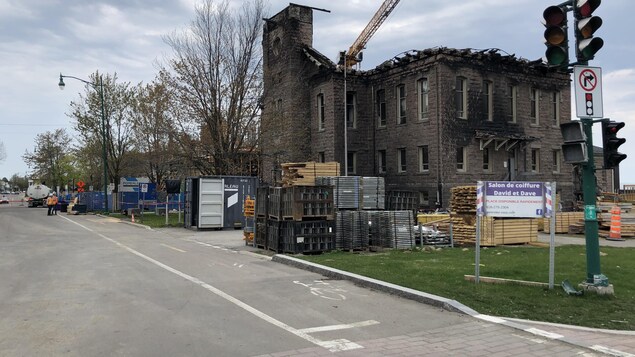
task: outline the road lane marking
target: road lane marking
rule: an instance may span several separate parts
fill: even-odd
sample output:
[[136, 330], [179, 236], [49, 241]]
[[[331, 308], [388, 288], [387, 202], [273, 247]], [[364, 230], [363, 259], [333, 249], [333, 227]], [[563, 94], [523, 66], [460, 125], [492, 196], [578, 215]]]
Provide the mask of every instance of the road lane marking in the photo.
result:
[[186, 251], [169, 245], [162, 243], [160, 243], [160, 245], [179, 252], [185, 253]]
[[523, 330], [525, 331], [536, 335], [541, 336], [552, 339], [560, 339], [564, 338], [564, 336], [559, 334], [554, 333], [539, 329], [535, 328], [530, 328]]
[[257, 317], [296, 336], [314, 344], [327, 349], [331, 352], [343, 351], [363, 348], [363, 346], [345, 339], [340, 339], [328, 341], [323, 341], [312, 336], [307, 333], [286, 324], [268, 315], [215, 287], [195, 277], [182, 272], [156, 260], [119, 242], [100, 233], [95, 232], [89, 228], [66, 217], [61, 217], [89, 231], [93, 232], [102, 238], [135, 255], [159, 267], [164, 269], [201, 287], [239, 307]]
[[635, 357], [635, 355], [625, 352], [618, 350], [612, 349], [604, 346], [598, 345], [594, 345], [590, 347], [590, 348], [599, 352], [613, 356], [626, 357]]
[[327, 299], [332, 300], [346, 300], [346, 296], [341, 293], [347, 292], [346, 290], [339, 288], [333, 287], [328, 283], [321, 280], [316, 280], [312, 283], [306, 284], [296, 280], [292, 282], [294, 283], [309, 288], [310, 293], [316, 296]]
[[322, 326], [314, 327], [310, 328], [300, 329], [300, 331], [307, 333], [323, 332], [354, 328], [369, 326], [380, 324], [380, 322], [373, 320], [363, 321], [354, 323], [346, 324], [342, 324], [326, 326]]

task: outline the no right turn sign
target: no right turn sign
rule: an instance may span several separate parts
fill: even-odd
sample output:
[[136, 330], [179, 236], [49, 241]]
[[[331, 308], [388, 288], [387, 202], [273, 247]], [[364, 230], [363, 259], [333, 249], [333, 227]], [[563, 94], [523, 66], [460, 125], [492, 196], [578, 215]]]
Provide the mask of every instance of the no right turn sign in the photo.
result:
[[574, 79], [576, 102], [576, 116], [579, 118], [603, 118], [602, 94], [601, 75], [601, 68], [597, 67], [579, 66], [574, 66]]

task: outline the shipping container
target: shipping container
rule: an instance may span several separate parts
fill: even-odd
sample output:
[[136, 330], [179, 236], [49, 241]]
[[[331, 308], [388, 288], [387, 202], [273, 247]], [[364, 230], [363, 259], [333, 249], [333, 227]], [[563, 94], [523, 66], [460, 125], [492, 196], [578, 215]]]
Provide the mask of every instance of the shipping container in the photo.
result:
[[214, 228], [242, 228], [246, 226], [246, 220], [244, 214], [244, 203], [246, 197], [255, 198], [258, 181], [258, 177], [242, 176], [203, 176], [199, 177], [188, 177], [186, 181], [184, 211], [186, 228], [197, 228], [201, 229]]

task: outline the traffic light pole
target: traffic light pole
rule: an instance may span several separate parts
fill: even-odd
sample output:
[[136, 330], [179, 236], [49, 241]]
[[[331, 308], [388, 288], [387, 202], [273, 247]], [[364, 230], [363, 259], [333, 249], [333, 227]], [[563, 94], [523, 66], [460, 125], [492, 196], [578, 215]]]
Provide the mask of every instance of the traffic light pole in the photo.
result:
[[608, 278], [601, 273], [599, 243], [597, 214], [596, 209], [596, 185], [595, 168], [593, 150], [592, 130], [593, 120], [590, 118], [581, 118], [586, 138], [588, 157], [587, 163], [582, 165], [583, 175], [583, 192], [585, 219], [586, 254], [587, 268], [587, 275], [586, 284], [597, 287], [605, 287], [609, 285]]

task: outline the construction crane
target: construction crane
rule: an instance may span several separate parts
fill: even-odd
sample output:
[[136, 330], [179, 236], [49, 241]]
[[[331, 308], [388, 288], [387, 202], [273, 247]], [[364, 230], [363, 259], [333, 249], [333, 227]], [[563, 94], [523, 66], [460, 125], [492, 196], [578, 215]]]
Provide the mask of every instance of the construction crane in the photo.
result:
[[358, 57], [370, 39], [394, 9], [400, 0], [385, 0], [373, 17], [358, 37], [345, 54], [345, 64], [346, 68], [350, 68], [362, 60]]

